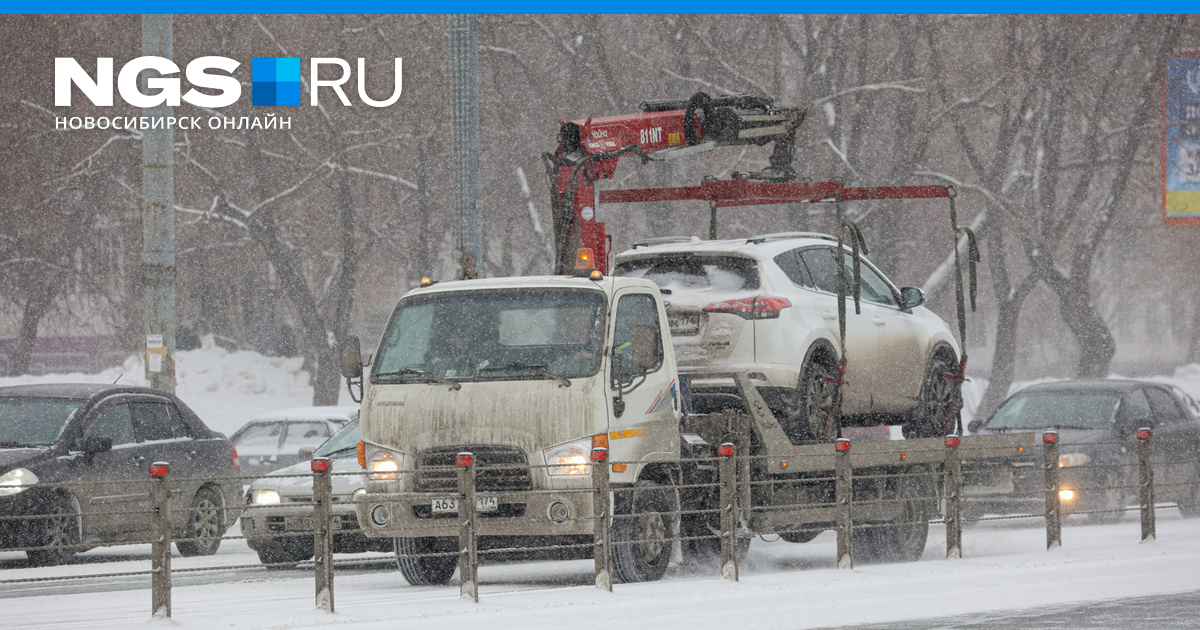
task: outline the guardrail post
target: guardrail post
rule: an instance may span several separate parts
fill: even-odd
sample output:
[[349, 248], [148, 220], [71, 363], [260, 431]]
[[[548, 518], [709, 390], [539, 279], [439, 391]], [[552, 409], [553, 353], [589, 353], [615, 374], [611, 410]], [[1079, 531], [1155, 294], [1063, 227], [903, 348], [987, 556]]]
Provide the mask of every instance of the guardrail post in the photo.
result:
[[946, 555], [948, 559], [960, 559], [962, 555], [962, 488], [963, 484], [962, 463], [958, 453], [959, 443], [959, 435], [947, 435], [945, 439], [945, 458], [944, 465], [946, 500], [945, 518], [947, 542]]
[[472, 452], [459, 452], [456, 458], [456, 465], [458, 469], [459, 514], [460, 523], [459, 544], [460, 551], [459, 562], [460, 584], [460, 596], [478, 602], [478, 565], [475, 498], [475, 470]]
[[733, 443], [725, 442], [718, 447], [721, 518], [721, 534], [722, 578], [738, 582], [738, 528], [736, 466]]
[[331, 502], [332, 498], [331, 481], [329, 474], [329, 462], [327, 458], [318, 457], [311, 460], [311, 470], [313, 474], [313, 512], [312, 521], [314, 528], [314, 559], [316, 602], [316, 608], [334, 613], [334, 592], [331, 517]]
[[1047, 550], [1061, 547], [1061, 525], [1059, 469], [1059, 451], [1056, 431], [1051, 430], [1043, 433], [1044, 455], [1045, 510], [1047, 541]]
[[1152, 432], [1150, 428], [1139, 428], [1137, 432], [1139, 461], [1139, 495], [1141, 511], [1141, 521], [1142, 541], [1155, 540], [1156, 536], [1155, 493], [1154, 488], [1153, 455]]
[[170, 572], [171, 548], [171, 533], [169, 517], [169, 502], [170, 492], [168, 476], [169, 466], [166, 462], [155, 462], [149, 467], [152, 520], [152, 616], [171, 618], [171, 576]]
[[608, 449], [603, 447], [596, 447], [591, 450], [593, 493], [593, 523], [595, 574], [595, 584], [597, 588], [612, 592], [611, 518], [610, 507]]
[[843, 569], [853, 569], [853, 542], [851, 508], [852, 496], [852, 469], [850, 459], [850, 441], [845, 438], [838, 438], [835, 442], [835, 487], [836, 521], [838, 568]]

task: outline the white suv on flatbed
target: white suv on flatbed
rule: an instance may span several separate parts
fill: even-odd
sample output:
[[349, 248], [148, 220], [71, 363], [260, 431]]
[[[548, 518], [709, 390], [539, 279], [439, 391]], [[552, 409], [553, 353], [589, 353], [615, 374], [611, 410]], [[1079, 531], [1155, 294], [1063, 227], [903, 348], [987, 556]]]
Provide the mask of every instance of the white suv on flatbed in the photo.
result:
[[[851, 290], [852, 253], [846, 246], [839, 265], [836, 239], [819, 233], [787, 233], [732, 240], [702, 241], [693, 237], [650, 239], [615, 257], [615, 275], [636, 276], [656, 282], [664, 294], [679, 371], [692, 373], [689, 394], [693, 411], [702, 413], [742, 404], [730, 397], [736, 390], [728, 379], [704, 378], [704, 373], [739, 371], [748, 374], [793, 442], [830, 441], [837, 435], [832, 413], [840, 355], [836, 279], [839, 268], [847, 274], [846, 288]], [[946, 322], [924, 307], [920, 289], [899, 289], [864, 258], [861, 267], [860, 314], [855, 314], [852, 297], [847, 296], [846, 371], [842, 388], [844, 426], [902, 424], [907, 437], [935, 437], [952, 428], [954, 405], [958, 395], [952, 375], [961, 351]]]

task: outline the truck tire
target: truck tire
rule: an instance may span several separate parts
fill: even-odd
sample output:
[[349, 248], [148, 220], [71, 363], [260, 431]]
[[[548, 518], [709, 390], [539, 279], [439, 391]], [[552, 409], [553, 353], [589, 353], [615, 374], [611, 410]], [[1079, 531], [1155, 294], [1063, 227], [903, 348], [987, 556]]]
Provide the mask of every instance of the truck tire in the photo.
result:
[[838, 429], [835, 417], [836, 377], [834, 368], [819, 360], [814, 356], [809, 359], [803, 368], [799, 388], [799, 423], [806, 439], [820, 443], [832, 442], [836, 438]]
[[811, 541], [817, 537], [823, 530], [815, 529], [811, 531], [788, 532], [780, 534], [780, 537], [785, 541], [791, 543], [806, 543]]
[[880, 563], [912, 562], [920, 559], [924, 552], [928, 537], [929, 518], [932, 511], [930, 503], [934, 500], [936, 493], [931, 484], [913, 477], [899, 479], [897, 491], [887, 494], [901, 501], [902, 512], [897, 523], [881, 524], [854, 530], [853, 555], [855, 563], [869, 564]]
[[[258, 544], [256, 551], [261, 563], [266, 564], [300, 562], [310, 559], [314, 554], [313, 544], [311, 540], [301, 541], [277, 540]], [[268, 570], [281, 569], [287, 567], [267, 567]]]
[[674, 502], [670, 490], [652, 481], [642, 480], [635, 484], [628, 513], [615, 517], [612, 530], [613, 542], [612, 548], [614, 576], [620, 581], [626, 583], [656, 581], [664, 575], [669, 565], [672, 548], [671, 536], [674, 529]]
[[954, 407], [960, 395], [957, 383], [949, 375], [954, 368], [953, 362], [943, 354], [936, 354], [930, 362], [918, 399], [918, 403], [909, 420], [903, 427], [904, 436], [909, 439], [943, 437], [957, 429], [959, 411], [954, 413]]
[[456, 540], [447, 538], [445, 542], [450, 544], [442, 544], [438, 538], [394, 538], [393, 542], [397, 567], [407, 582], [414, 586], [431, 586], [447, 584], [457, 569], [458, 560], [457, 556], [444, 556], [413, 558], [404, 556], [419, 554], [435, 553], [440, 551], [453, 552]]
[[80, 521], [77, 515], [80, 511], [77, 500], [70, 496], [58, 496], [46, 503], [42, 513], [53, 516], [41, 520], [40, 524], [34, 525], [35, 538], [29, 546], [38, 546], [55, 547], [51, 549], [30, 550], [25, 553], [33, 565], [44, 566], [63, 564], [69, 561], [79, 550], [75, 548], [63, 548], [67, 546], [80, 544]]
[[223, 501], [221, 494], [210, 487], [202, 487], [193, 498], [189, 512], [184, 538], [200, 538], [204, 540], [183, 541], [177, 542], [176, 547], [183, 557], [215, 555], [221, 543], [221, 537], [225, 532]]

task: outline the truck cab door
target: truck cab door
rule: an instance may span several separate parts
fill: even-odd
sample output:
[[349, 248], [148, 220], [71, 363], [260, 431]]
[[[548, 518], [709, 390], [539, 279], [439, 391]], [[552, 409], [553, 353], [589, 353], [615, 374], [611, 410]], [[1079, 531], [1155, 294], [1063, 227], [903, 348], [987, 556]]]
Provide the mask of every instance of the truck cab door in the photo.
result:
[[[661, 301], [648, 291], [636, 289], [619, 290], [614, 297], [615, 315], [612, 319], [608, 337], [611, 341], [607, 352], [609, 356], [607, 377], [610, 403], [610, 460], [617, 462], [639, 461], [654, 453], [660, 453], [669, 458], [677, 456], [678, 429], [680, 414], [680, 400], [671, 346], [664, 343], [666, 316]], [[639, 343], [640, 365], [635, 366], [635, 343]]]

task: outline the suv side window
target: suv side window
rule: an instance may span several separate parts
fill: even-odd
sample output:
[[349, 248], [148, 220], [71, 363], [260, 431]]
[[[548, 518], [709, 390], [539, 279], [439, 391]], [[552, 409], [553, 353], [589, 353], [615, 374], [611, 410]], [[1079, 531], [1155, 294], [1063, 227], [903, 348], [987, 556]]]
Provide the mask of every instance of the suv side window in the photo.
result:
[[171, 421], [171, 416], [167, 404], [160, 402], [136, 402], [131, 404], [134, 428], [140, 441], [152, 441], [173, 439], [177, 436]]
[[791, 250], [775, 256], [773, 260], [792, 282], [798, 286], [809, 288], [813, 288], [813, 283], [800, 259], [800, 250]]
[[109, 405], [101, 409], [91, 422], [84, 435], [85, 439], [93, 437], [110, 437], [114, 446], [124, 444], [134, 443], [136, 440], [129, 403], [123, 403]]
[[[1125, 414], [1127, 419], [1132, 422], [1142, 422], [1149, 424], [1152, 416], [1150, 405], [1144, 390], [1140, 389], [1130, 394], [1126, 404]], [[1144, 426], [1142, 423], [1137, 426]]]
[[824, 247], [815, 247], [799, 251], [799, 257], [811, 280], [811, 285], [820, 290], [837, 295], [837, 275], [839, 268], [832, 248]]
[[1147, 391], [1157, 424], [1172, 424], [1182, 422], [1184, 417], [1172, 396], [1161, 390], [1154, 388], [1148, 388]]
[[[618, 301], [612, 352], [614, 358], [613, 377], [617, 378], [617, 363], [620, 362], [622, 371], [627, 372], [631, 371], [633, 330], [641, 325], [650, 327], [657, 333], [661, 331], [656, 304], [652, 296], [645, 294], [632, 294], [623, 296]], [[656, 333], [654, 344], [654, 360], [649, 372], [654, 372], [662, 368], [664, 356], [661, 335]]]
[[[888, 283], [877, 272], [863, 263], [860, 267], [861, 280], [860, 287], [860, 298], [870, 302], [892, 306], [898, 306], [892, 290]], [[845, 254], [844, 259], [848, 288], [852, 286], [853, 272], [853, 258], [852, 254]]]

